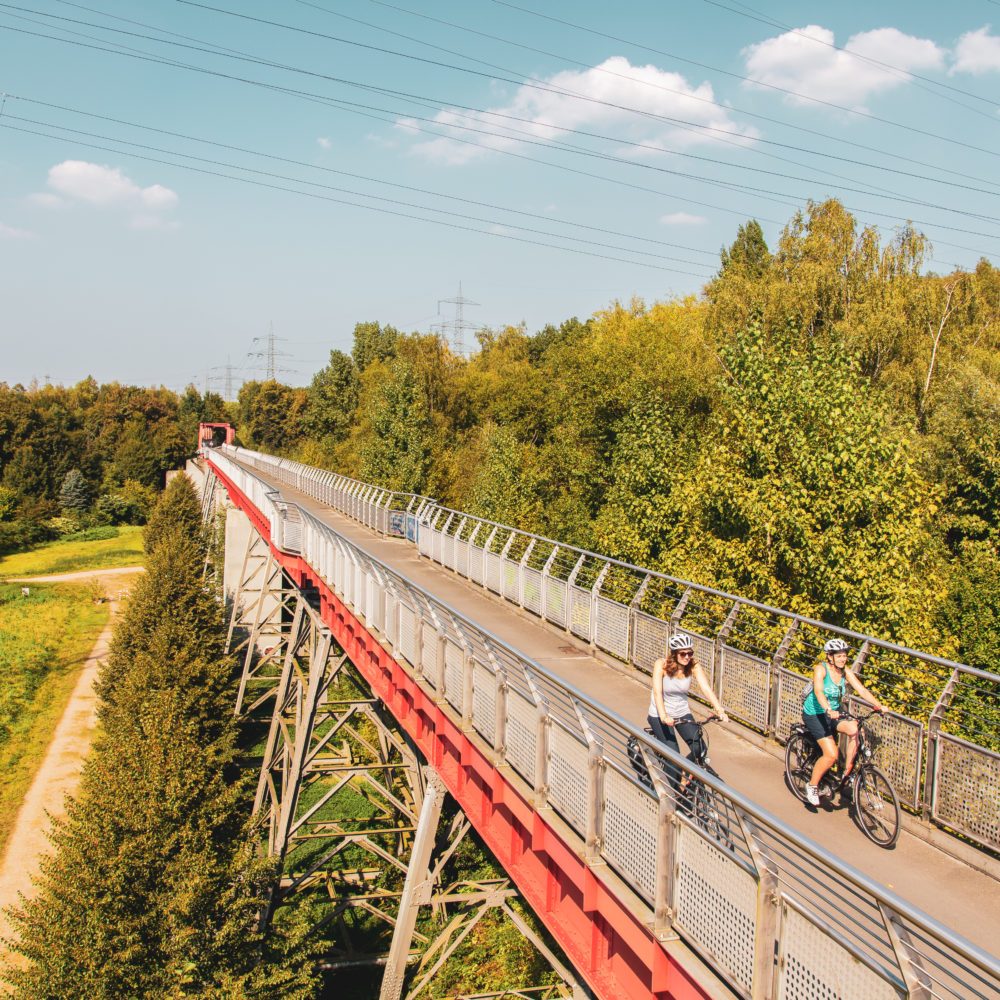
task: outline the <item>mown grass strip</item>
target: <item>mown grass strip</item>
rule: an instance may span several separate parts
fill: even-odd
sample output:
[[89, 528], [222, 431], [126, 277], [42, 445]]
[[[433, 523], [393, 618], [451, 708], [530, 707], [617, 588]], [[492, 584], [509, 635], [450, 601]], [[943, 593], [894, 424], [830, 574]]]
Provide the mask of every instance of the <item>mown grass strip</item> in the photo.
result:
[[0, 560], [0, 578], [55, 574], [95, 569], [115, 568], [137, 565], [143, 561], [142, 526], [123, 526], [113, 530], [117, 533], [111, 537], [86, 540], [71, 539], [54, 542], [23, 552], [12, 554]]
[[95, 603], [95, 589], [89, 585], [32, 585], [30, 597], [22, 597], [20, 586], [0, 585], [0, 853], [4, 848], [22, 800], [41, 763], [82, 668], [110, 614], [109, 603]]

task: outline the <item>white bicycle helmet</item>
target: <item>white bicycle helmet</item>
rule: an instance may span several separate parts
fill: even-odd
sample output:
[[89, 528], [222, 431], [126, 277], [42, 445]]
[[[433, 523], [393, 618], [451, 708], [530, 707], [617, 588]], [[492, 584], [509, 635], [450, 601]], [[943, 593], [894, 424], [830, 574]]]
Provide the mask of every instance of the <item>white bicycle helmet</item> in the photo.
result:
[[693, 650], [694, 646], [693, 641], [689, 635], [678, 632], [669, 639], [669, 649], [674, 652], [682, 650]]
[[828, 640], [824, 645], [824, 650], [827, 654], [831, 654], [839, 652], [847, 652], [850, 648], [846, 641], [838, 637]]

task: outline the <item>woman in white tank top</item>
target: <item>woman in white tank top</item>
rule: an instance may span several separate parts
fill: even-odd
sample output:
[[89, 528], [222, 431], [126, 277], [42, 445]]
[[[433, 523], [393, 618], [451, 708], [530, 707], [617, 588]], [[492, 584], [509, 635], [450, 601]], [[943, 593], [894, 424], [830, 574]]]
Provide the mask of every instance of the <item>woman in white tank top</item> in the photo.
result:
[[692, 638], [682, 632], [670, 637], [668, 657], [657, 660], [654, 665], [651, 696], [647, 721], [655, 736], [676, 752], [680, 752], [676, 734], [677, 730], [689, 747], [688, 760], [698, 760], [701, 754], [699, 730], [691, 713], [688, 699], [692, 681], [697, 681], [699, 688], [724, 723], [728, 721], [728, 716], [712, 690], [701, 667], [694, 659], [694, 650]]

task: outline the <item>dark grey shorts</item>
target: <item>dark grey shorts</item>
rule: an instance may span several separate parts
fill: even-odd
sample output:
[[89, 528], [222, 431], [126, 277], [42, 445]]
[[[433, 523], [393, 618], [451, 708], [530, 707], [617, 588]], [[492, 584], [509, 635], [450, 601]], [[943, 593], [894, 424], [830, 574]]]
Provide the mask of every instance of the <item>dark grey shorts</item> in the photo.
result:
[[810, 735], [817, 740], [827, 737], [837, 738], [837, 725], [840, 720], [831, 719], [826, 712], [817, 715], [803, 712], [803, 721]]

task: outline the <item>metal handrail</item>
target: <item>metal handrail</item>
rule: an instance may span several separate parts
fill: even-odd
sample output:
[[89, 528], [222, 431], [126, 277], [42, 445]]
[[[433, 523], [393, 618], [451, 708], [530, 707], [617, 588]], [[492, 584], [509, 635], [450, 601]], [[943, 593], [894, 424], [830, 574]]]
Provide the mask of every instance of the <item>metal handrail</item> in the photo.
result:
[[[868, 876], [839, 859], [831, 863], [828, 852], [741, 793], [695, 767], [685, 758], [649, 737], [645, 733], [568, 682], [461, 613], [406, 577], [387, 567], [363, 547], [346, 539], [306, 510], [298, 507], [302, 520], [316, 535], [353, 552], [355, 562], [361, 561], [378, 568], [382, 576], [419, 599], [414, 604], [435, 608], [483, 639], [493, 648], [549, 684], [563, 695], [606, 721], [624, 739], [630, 736], [653, 753], [668, 757], [672, 764], [711, 788], [715, 794], [732, 805], [740, 819], [767, 831], [808, 857], [819, 871], [827, 872], [834, 880], [843, 879], [866, 897], [867, 902], [902, 919], [912, 933], [928, 935], [936, 947], [943, 946], [997, 984], [994, 996], [1000, 996], [1000, 960], [970, 942]], [[264, 486], [254, 474], [236, 465], [235, 471]], [[911, 940], [907, 948], [921, 959], [919, 951]], [[900, 973], [903, 984], [911, 980], [905, 968]], [[803, 901], [789, 896], [796, 906], [804, 907]], [[934, 955], [927, 955], [928, 963], [937, 964]], [[894, 947], [891, 933], [887, 931], [888, 945]], [[889, 949], [884, 939], [883, 947], [888, 955]]]
[[[767, 605], [616, 559], [448, 507], [426, 497], [419, 497], [419, 508], [405, 512], [408, 525], [413, 520], [420, 526], [420, 537], [415, 539], [408, 527], [394, 532], [416, 541], [419, 552], [523, 607], [525, 585], [530, 574], [567, 588], [559, 614], [554, 618], [543, 592], [536, 591], [533, 612], [556, 627], [563, 628], [642, 669], [650, 670], [649, 646], [655, 635], [650, 632], [642, 646], [632, 632], [644, 622], [660, 623], [659, 630], [693, 629], [683, 621], [682, 608], [695, 608], [692, 593], [730, 606], [730, 615], [721, 631], [716, 623], [703, 640], [707, 654], [717, 662], [707, 667], [718, 696], [745, 697], [729, 679], [730, 661], [736, 659], [736, 670], [757, 670], [766, 705], [734, 712], [737, 720], [781, 738], [783, 731], [781, 668], [802, 675], [802, 659], [788, 660], [785, 656], [791, 630], [779, 646], [742, 649], [727, 636], [737, 615], [750, 610], [770, 616], [778, 627], [783, 620], [801, 633], [802, 627], [853, 639], [861, 647], [857, 663], [882, 657], [897, 658], [911, 659], [928, 666], [1000, 685], [1000, 675]], [[935, 809], [937, 770], [931, 767], [936, 736], [942, 720], [924, 719], [924, 711], [896, 713], [899, 750], [896, 779], [900, 800], [950, 830], [955, 830], [957, 815]], [[385, 531], [355, 502], [340, 504], [321, 491], [326, 484], [316, 482], [316, 476], [333, 477], [370, 496], [376, 494], [373, 486], [292, 461], [224, 445], [219, 451], [245, 460], [254, 467], [294, 477], [295, 484], [369, 527]], [[640, 599], [652, 580], [661, 580], [682, 593], [671, 616], [647, 613], [640, 606]], [[532, 547], [541, 545], [577, 564], [566, 580], [551, 573], [552, 558], [541, 568], [531, 568], [523, 562]], [[628, 605], [600, 592], [609, 567], [625, 571], [638, 586]], [[609, 612], [628, 619], [625, 630], [599, 632], [599, 603]], [[1000, 846], [992, 826], [966, 836], [995, 850]], [[516, 537], [528, 542], [522, 561], [506, 559], [506, 554]], [[574, 579], [585, 563], [597, 578], [581, 586]], [[481, 553], [484, 563], [473, 573], [471, 552]], [[519, 581], [508, 588], [504, 566], [514, 571]], [[593, 607], [580, 609], [579, 593], [588, 594]], [[463, 568], [455, 561], [459, 545], [466, 546]], [[993, 792], [983, 789], [984, 806], [991, 808]], [[665, 647], [666, 631], [654, 637]], [[423, 531], [429, 531], [427, 546], [423, 541]], [[470, 540], [486, 532], [478, 544]], [[579, 621], [574, 617], [577, 611], [585, 616]], [[701, 629], [695, 625], [696, 644]], [[942, 692], [949, 682], [941, 680]], [[991, 756], [983, 746], [983, 757]]]

